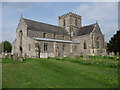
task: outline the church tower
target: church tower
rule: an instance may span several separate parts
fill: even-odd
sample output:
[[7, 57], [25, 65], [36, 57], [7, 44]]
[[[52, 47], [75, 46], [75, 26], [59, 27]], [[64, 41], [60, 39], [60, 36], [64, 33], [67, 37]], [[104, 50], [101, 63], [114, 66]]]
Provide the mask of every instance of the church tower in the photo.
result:
[[75, 32], [77, 32], [75, 31], [82, 27], [82, 25], [81, 16], [78, 15], [71, 12], [68, 13], [61, 16], [59, 16], [59, 26], [65, 28], [68, 32], [68, 34], [72, 37], [74, 33]]

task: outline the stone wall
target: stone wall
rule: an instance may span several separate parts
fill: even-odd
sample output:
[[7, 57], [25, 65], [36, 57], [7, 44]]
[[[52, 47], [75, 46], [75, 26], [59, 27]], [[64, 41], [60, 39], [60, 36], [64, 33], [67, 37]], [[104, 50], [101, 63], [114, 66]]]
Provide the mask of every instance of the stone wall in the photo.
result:
[[[69, 55], [70, 53], [70, 44], [66, 43], [50, 42], [42, 41], [38, 41], [35, 43], [38, 43], [38, 46], [35, 47], [38, 48], [38, 52], [37, 50], [36, 53], [38, 56], [36, 56], [41, 58], [54, 57], [65, 57]], [[47, 49], [45, 52], [44, 49], [44, 44], [47, 44]]]
[[[85, 35], [74, 37], [73, 36], [73, 41], [78, 41], [81, 43], [78, 45], [77, 46], [78, 49], [76, 50], [76, 54], [79, 54], [77, 55], [81, 54], [96, 55], [102, 55], [102, 52], [103, 54], [105, 50], [104, 45], [104, 35], [96, 33], [90, 33], [92, 34]], [[87, 49], [84, 49], [84, 44], [86, 41]]]
[[[77, 55], [84, 54], [90, 54], [90, 50], [91, 46], [90, 48], [91, 42], [90, 35], [88, 34], [89, 35], [85, 35], [73, 37], [73, 41], [77, 41], [78, 42], [79, 40], [80, 44], [78, 44], [76, 48], [77, 48], [76, 53]], [[87, 49], [84, 49], [84, 42], [88, 43], [87, 44]]]
[[31, 37], [44, 38], [43, 35], [45, 33], [46, 33], [46, 37], [45, 38], [53, 39], [66, 40], [70, 40], [70, 36], [60, 35], [61, 34], [56, 34], [45, 32], [38, 31], [34, 30], [28, 30], [28, 36]]

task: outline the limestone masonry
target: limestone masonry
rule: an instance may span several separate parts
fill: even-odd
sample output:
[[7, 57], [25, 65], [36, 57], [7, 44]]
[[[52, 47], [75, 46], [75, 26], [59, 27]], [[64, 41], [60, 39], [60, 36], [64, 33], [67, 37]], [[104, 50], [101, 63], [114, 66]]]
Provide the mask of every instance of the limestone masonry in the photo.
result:
[[56, 26], [35, 21], [23, 18], [24, 17], [21, 17], [16, 31], [16, 38], [12, 45], [12, 52], [13, 54], [18, 56], [19, 57], [27, 57], [38, 58], [57, 57], [65, 57], [71, 55], [71, 54], [76, 55], [86, 54], [87, 55], [103, 55], [105, 54], [104, 39], [104, 35], [103, 35], [97, 22], [94, 24], [86, 26], [82, 26], [82, 17], [78, 15], [71, 12], [68, 13], [58, 17], [59, 22], [59, 26]]

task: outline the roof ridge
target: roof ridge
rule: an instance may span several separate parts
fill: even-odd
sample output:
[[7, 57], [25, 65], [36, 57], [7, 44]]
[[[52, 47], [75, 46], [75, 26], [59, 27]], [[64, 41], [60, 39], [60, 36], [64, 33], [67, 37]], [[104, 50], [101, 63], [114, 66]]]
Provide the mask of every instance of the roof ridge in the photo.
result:
[[23, 18], [25, 20], [33, 21], [34, 22], [44, 24], [51, 26], [58, 27], [58, 28], [62, 28], [65, 29], [62, 27], [54, 25], [41, 22], [29, 19]]
[[94, 26], [95, 28], [96, 23], [94, 24], [89, 25], [79, 28], [79, 30], [78, 30], [74, 33], [76, 36], [87, 35], [85, 34], [90, 34], [91, 31], [92, 33]]
[[63, 35], [61, 34], [66, 35], [68, 34], [68, 33], [66, 29], [62, 27], [49, 24], [41, 22], [39, 22], [37, 21], [24, 18], [23, 19], [26, 23], [28, 25], [29, 29], [38, 30], [45, 32], [54, 33]]
[[88, 25], [81, 27], [81, 28], [90, 26], [95, 25], [97, 24], [95, 23], [93, 24]]

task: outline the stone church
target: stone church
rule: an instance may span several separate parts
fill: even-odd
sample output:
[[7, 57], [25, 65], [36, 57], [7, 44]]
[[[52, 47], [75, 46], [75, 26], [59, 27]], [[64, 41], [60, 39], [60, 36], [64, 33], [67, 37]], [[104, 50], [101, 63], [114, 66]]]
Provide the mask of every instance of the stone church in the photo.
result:
[[98, 23], [97, 22], [91, 25], [83, 26], [82, 25], [82, 17], [79, 15], [78, 15], [71, 12], [68, 13], [58, 17], [59, 26], [57, 26], [31, 20], [21, 17], [17, 28], [16, 31], [16, 38], [12, 45], [12, 54], [16, 55], [19, 57], [24, 57], [39, 58], [58, 57], [65, 57], [71, 55], [71, 54], [78, 55], [84, 54], [89, 55], [103, 55], [105, 51], [104, 46], [104, 36], [101, 31]]

